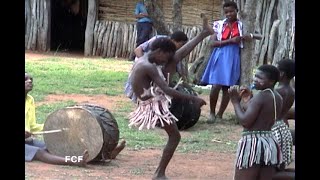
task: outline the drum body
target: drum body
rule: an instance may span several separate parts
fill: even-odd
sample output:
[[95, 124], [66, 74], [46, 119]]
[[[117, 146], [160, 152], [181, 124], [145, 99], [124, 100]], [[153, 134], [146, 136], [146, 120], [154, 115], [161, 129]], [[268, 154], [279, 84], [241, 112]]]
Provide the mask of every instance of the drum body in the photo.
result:
[[89, 157], [87, 162], [104, 160], [109, 159], [112, 151], [117, 145], [119, 140], [119, 131], [117, 122], [111, 113], [106, 109], [97, 105], [85, 104], [73, 106], [60, 109], [50, 114], [47, 118], [44, 125], [44, 130], [67, 129], [57, 133], [44, 134], [44, 138], [48, 151], [53, 154], [64, 157], [67, 156], [81, 156], [85, 149], [87, 149], [89, 153]]
[[[194, 105], [192, 101], [188, 100], [183, 100], [174, 98], [173, 97], [172, 102], [170, 109], [171, 113], [176, 116], [179, 121], [176, 122], [177, 125], [179, 130], [184, 130], [189, 128], [193, 126], [198, 122], [201, 112], [201, 108]], [[197, 96], [197, 93], [190, 86], [183, 84], [179, 84], [176, 89], [177, 90], [181, 92]]]

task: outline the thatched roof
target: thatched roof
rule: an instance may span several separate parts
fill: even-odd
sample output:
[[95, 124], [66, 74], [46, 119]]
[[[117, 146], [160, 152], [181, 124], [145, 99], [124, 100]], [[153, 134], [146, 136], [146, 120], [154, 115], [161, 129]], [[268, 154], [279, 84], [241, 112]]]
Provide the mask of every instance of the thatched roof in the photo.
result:
[[[184, 0], [182, 7], [183, 25], [190, 26], [194, 26], [201, 25], [201, 19], [199, 16], [201, 12], [205, 13], [209, 17], [211, 17], [211, 20], [216, 19], [220, 19], [221, 9], [221, 0]], [[135, 23], [134, 13], [135, 5], [137, 1], [127, 0], [99, 0], [98, 15], [99, 20], [103, 20], [123, 22], [130, 23]], [[172, 22], [172, 0], [158, 0], [159, 5], [162, 7], [165, 17], [166, 23], [171, 24]]]

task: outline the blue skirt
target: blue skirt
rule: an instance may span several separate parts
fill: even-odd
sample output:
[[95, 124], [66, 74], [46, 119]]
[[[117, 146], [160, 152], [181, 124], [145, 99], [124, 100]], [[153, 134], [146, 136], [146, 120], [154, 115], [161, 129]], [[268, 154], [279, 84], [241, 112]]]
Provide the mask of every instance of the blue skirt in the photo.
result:
[[230, 86], [234, 85], [239, 84], [240, 76], [240, 49], [239, 45], [235, 44], [230, 44], [232, 45], [227, 45], [222, 47], [218, 47], [214, 49], [211, 55], [206, 68], [203, 75], [201, 79], [201, 84], [205, 85], [212, 84], [210, 85], [215, 84], [225, 86]]

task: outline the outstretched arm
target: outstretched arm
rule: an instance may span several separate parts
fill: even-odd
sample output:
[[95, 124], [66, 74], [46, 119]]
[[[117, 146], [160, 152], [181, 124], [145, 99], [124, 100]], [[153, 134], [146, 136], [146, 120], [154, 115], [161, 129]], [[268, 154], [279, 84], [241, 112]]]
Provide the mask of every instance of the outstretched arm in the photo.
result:
[[182, 93], [168, 86], [167, 82], [163, 79], [161, 77], [156, 67], [153, 66], [153, 68], [148, 68], [147, 72], [149, 77], [151, 77], [152, 81], [159, 87], [163, 90], [164, 93], [172, 97], [180, 99], [187, 99], [193, 101], [200, 104], [200, 106], [205, 105], [206, 103], [203, 99], [199, 98], [196, 96], [191, 95]]

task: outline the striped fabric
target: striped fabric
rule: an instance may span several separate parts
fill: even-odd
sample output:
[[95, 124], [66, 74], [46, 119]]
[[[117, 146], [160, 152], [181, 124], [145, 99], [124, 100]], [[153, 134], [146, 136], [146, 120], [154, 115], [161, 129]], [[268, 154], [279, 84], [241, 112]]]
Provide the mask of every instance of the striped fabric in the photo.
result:
[[241, 138], [238, 143], [237, 156], [235, 164], [237, 169], [247, 168], [252, 167], [254, 164], [267, 165], [267, 166], [274, 165], [276, 166], [282, 163], [282, 156], [279, 145], [275, 139], [271, 131], [244, 131]]

